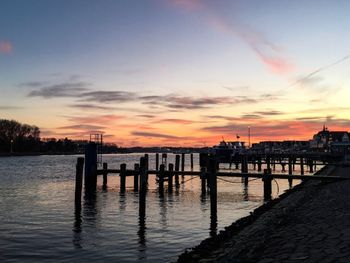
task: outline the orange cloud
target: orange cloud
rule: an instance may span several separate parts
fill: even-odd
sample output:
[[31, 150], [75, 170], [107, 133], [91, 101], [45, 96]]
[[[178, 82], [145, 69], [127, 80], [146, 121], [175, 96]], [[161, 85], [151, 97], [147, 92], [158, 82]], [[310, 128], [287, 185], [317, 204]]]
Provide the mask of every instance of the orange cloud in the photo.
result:
[[12, 44], [8, 41], [1, 41], [0, 39], [0, 54], [8, 54], [12, 52], [13, 48]]

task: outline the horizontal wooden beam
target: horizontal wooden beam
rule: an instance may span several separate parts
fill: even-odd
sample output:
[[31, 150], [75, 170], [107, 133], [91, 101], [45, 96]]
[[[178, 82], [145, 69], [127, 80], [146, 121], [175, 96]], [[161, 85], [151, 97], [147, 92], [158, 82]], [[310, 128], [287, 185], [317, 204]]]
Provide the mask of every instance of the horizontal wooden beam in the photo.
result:
[[[333, 176], [311, 175], [296, 175], [276, 174], [271, 174], [273, 179], [288, 179], [311, 180], [323, 180], [327, 181], [332, 180], [332, 181], [341, 180], [349, 180], [350, 177]], [[263, 178], [264, 174], [260, 173], [242, 173], [222, 172], [217, 172], [217, 177], [236, 177], [243, 178], [241, 177], [254, 178]], [[176, 175], [176, 174], [180, 175], [193, 176], [198, 176], [201, 174], [200, 171], [183, 171], [185, 172], [179, 171], [164, 171], [164, 175], [168, 177], [168, 174]], [[108, 169], [106, 170], [97, 170], [97, 175], [100, 175], [106, 172], [109, 173], [114, 173], [119, 174], [121, 169]], [[140, 171], [134, 170], [126, 170], [126, 176], [131, 176]], [[160, 172], [157, 170], [147, 170], [148, 174], [157, 174]]]

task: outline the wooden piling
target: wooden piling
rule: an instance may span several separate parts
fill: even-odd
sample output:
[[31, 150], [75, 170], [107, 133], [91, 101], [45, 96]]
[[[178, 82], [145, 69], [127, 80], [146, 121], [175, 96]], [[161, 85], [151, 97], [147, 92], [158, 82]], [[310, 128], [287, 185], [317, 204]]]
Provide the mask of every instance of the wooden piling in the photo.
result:
[[271, 171], [270, 162], [270, 157], [268, 154], [266, 157], [266, 165], [268, 170]]
[[84, 159], [83, 157], [79, 157], [77, 158], [76, 171], [76, 175], [75, 194], [75, 205], [80, 207], [81, 205], [81, 199], [82, 189], [83, 177]]
[[168, 191], [169, 193], [172, 192], [173, 184], [173, 178], [174, 164], [170, 163], [168, 169], [169, 173], [168, 178]]
[[149, 163], [149, 155], [148, 154], [144, 154], [145, 159], [146, 161], [145, 160], [146, 166], [146, 172], [147, 170], [146, 175], [146, 180], [148, 185], [148, 177]]
[[283, 172], [287, 171], [285, 170], [285, 166], [286, 164], [281, 161], [282, 171]]
[[262, 170], [262, 162], [261, 157], [258, 157], [258, 172], [261, 172]]
[[107, 163], [103, 163], [103, 186], [102, 186], [104, 190], [107, 189], [107, 179], [108, 171], [107, 173], [108, 165]]
[[264, 201], [268, 201], [271, 200], [272, 190], [272, 181], [271, 170], [267, 169], [264, 169], [264, 175], [262, 179], [264, 184]]
[[293, 171], [295, 171], [295, 167], [296, 163], [297, 160], [295, 156], [292, 158], [293, 167]]
[[194, 166], [193, 157], [193, 153], [190, 154], [190, 159], [191, 171], [193, 171]]
[[235, 160], [234, 165], [235, 163], [235, 169], [238, 170], [239, 168], [239, 160]]
[[154, 165], [156, 165], [155, 170], [158, 170], [159, 168], [159, 153], [156, 153], [156, 157], [155, 155], [156, 160], [156, 164]]
[[202, 195], [205, 195], [206, 193], [206, 169], [205, 167], [201, 167], [200, 175], [201, 183], [201, 191]]
[[167, 165], [167, 155], [168, 154], [164, 153], [162, 155], [162, 164]]
[[146, 210], [146, 201], [147, 185], [146, 172], [147, 174], [146, 167], [146, 161], [144, 157], [141, 157], [140, 160], [140, 169], [139, 167], [140, 175], [140, 182], [139, 201], [139, 209], [140, 227], [143, 226], [143, 230], [144, 230]]
[[[180, 167], [180, 155], [177, 154], [175, 157], [175, 171], [179, 171]], [[180, 186], [179, 181], [179, 176], [176, 172], [175, 177], [175, 186], [178, 187]]]
[[313, 167], [313, 159], [309, 158], [308, 161], [309, 169], [310, 173], [313, 173], [314, 172]]
[[120, 192], [123, 193], [125, 192], [126, 188], [126, 164], [124, 163], [120, 165]]
[[164, 178], [165, 166], [166, 165], [162, 164], [161, 163], [158, 176], [158, 180], [159, 188], [158, 188], [160, 193], [163, 193], [164, 191]]
[[[289, 157], [288, 160], [288, 174], [291, 175], [293, 174], [293, 162], [292, 157]], [[289, 178], [288, 177], [289, 187], [292, 188], [292, 185], [293, 179]]]
[[147, 180], [146, 175], [147, 177], [147, 172], [146, 161], [144, 157], [141, 157], [140, 160], [140, 192], [142, 191], [146, 191], [147, 187]]
[[245, 173], [245, 155], [241, 155], [241, 173]]
[[256, 170], [256, 161], [255, 157], [253, 157], [252, 162], [253, 166], [253, 170]]
[[96, 191], [97, 179], [96, 171], [97, 167], [97, 147], [95, 143], [91, 142], [85, 146], [85, 173], [84, 178], [85, 186], [85, 190], [89, 192], [92, 191]]
[[208, 170], [209, 174], [210, 194], [210, 204], [211, 224], [211, 235], [214, 235], [216, 231], [217, 217], [217, 177], [216, 170], [217, 166], [215, 158], [211, 157], [209, 160], [209, 165]]
[[301, 175], [304, 175], [304, 158], [302, 157], [300, 157], [300, 167]]
[[181, 156], [181, 171], [183, 172], [182, 175], [183, 176], [184, 176], [185, 166], [185, 153], [182, 153]]
[[137, 163], [135, 163], [134, 166], [135, 173], [134, 174], [134, 190], [136, 193], [139, 189], [138, 190], [139, 186], [139, 175], [140, 165]]

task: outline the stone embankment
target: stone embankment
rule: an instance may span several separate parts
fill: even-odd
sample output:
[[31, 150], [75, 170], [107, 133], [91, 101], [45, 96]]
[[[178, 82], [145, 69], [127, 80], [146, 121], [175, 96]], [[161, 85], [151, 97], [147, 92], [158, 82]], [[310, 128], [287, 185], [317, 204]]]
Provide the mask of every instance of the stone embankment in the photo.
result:
[[[185, 253], [179, 257], [179, 262], [259, 262], [263, 263], [274, 262], [349, 262], [350, 258], [350, 180], [328, 182], [314, 181], [310, 180], [301, 184], [283, 195], [279, 199], [274, 200], [255, 210], [251, 215], [236, 222], [227, 228], [216, 237], [207, 239], [189, 253]], [[346, 177], [350, 177], [350, 166], [343, 164], [335, 166], [330, 166], [322, 171], [321, 174]]]

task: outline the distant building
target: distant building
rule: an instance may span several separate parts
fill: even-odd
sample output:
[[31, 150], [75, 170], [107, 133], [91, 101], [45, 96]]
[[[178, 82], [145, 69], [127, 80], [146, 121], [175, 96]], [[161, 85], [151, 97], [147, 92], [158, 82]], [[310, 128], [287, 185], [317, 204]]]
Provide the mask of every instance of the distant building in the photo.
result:
[[263, 141], [258, 143], [254, 143], [252, 146], [252, 150], [258, 153], [285, 153], [290, 152], [307, 151], [309, 148], [309, 141], [284, 140], [286, 141]]
[[312, 140], [310, 142], [310, 148], [315, 151], [338, 152], [350, 152], [350, 136], [349, 132], [345, 131], [329, 131], [327, 127], [324, 124], [323, 130], [314, 135]]

